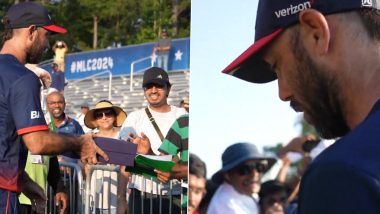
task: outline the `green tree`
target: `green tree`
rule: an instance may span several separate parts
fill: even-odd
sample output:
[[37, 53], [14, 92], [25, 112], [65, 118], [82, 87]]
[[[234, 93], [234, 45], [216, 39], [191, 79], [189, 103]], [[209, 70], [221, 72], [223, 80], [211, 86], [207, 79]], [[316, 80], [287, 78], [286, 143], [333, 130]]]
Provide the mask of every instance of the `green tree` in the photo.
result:
[[[83, 51], [97, 49], [102, 49], [116, 44], [125, 45], [129, 45], [156, 41], [162, 29], [167, 29], [172, 38], [190, 37], [190, 0], [116, 0], [112, 1], [104, 0], [35, 0], [47, 7], [54, 22], [68, 29], [68, 33], [63, 35], [58, 34], [51, 37], [51, 45], [57, 40], [64, 40], [68, 45], [71, 52]], [[0, 3], [0, 16], [4, 18], [5, 12], [16, 1], [12, 0], [2, 0]], [[53, 53], [50, 49], [45, 59], [52, 59]], [[4, 26], [0, 24], [0, 31], [4, 31]]]

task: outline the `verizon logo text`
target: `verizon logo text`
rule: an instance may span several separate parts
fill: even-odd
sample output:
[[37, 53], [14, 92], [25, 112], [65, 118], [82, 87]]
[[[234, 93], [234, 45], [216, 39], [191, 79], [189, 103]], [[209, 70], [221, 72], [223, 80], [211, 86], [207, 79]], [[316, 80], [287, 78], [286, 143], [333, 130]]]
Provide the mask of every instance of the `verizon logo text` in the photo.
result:
[[308, 0], [307, 2], [302, 3], [298, 5], [294, 5], [296, 6], [291, 5], [287, 8], [278, 10], [279, 11], [275, 11], [275, 14], [277, 18], [285, 17], [291, 15], [298, 13], [309, 8], [311, 8], [311, 4]]

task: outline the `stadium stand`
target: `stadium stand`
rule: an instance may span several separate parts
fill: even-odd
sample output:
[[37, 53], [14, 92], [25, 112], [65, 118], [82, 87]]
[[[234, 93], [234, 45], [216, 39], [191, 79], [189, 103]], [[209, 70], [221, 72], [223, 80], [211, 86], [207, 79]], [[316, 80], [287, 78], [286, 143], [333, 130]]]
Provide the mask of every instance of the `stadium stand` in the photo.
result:
[[[65, 89], [64, 94], [66, 98], [66, 113], [71, 116], [75, 116], [79, 112], [80, 106], [83, 101], [87, 101], [92, 105], [103, 99], [109, 99], [109, 77], [92, 77], [94, 78], [73, 81], [69, 81]], [[129, 75], [112, 77], [111, 92], [111, 96], [110, 100], [116, 105], [120, 106], [128, 113], [146, 106], [147, 104], [143, 95], [142, 86], [142, 81], [143, 73], [138, 73], [134, 75], [133, 84], [133, 90], [130, 92], [130, 80]], [[172, 88], [168, 100], [169, 104], [176, 105], [185, 97], [189, 97], [189, 71], [169, 71], [169, 77], [172, 84]]]
[[[106, 49], [67, 54], [65, 58], [65, 76], [68, 81], [64, 91], [66, 102], [66, 113], [70, 116], [75, 117], [80, 110], [80, 104], [86, 101], [90, 104], [90, 108], [96, 103], [103, 99], [107, 99], [111, 101], [116, 105], [121, 106], [127, 113], [141, 108], [147, 105], [143, 95], [142, 82], [143, 72], [154, 64], [154, 57], [151, 55], [155, 42], [141, 44], [112, 49]], [[168, 100], [169, 104], [178, 106], [182, 99], [189, 96], [189, 78], [190, 38], [172, 39], [172, 48], [169, 59], [170, 65], [168, 73], [170, 81], [173, 85]], [[52, 60], [48, 60], [39, 64], [40, 67], [50, 72]]]

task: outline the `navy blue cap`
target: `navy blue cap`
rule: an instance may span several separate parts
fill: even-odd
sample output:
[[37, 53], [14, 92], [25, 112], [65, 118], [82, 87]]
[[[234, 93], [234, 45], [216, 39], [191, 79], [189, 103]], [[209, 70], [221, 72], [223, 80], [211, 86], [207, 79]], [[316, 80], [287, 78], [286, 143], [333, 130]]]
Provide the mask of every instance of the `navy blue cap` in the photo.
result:
[[256, 22], [255, 33], [255, 42], [237, 58], [224, 69], [223, 73], [229, 74], [244, 80], [255, 83], [266, 83], [277, 79], [276, 74], [270, 70], [269, 66], [260, 57], [260, 51], [288, 27], [298, 22], [299, 12], [312, 8], [319, 11], [324, 14], [330, 14], [343, 12], [368, 8], [380, 9], [380, 5], [379, 1], [367, 0], [284, 0], [259, 0]]
[[66, 33], [67, 31], [66, 29], [53, 24], [50, 16], [46, 8], [39, 4], [32, 2], [22, 2], [12, 6], [7, 12], [3, 20], [6, 29], [13, 29], [24, 28], [28, 27], [32, 25], [36, 25], [38, 27], [42, 27], [45, 29], [54, 33]]

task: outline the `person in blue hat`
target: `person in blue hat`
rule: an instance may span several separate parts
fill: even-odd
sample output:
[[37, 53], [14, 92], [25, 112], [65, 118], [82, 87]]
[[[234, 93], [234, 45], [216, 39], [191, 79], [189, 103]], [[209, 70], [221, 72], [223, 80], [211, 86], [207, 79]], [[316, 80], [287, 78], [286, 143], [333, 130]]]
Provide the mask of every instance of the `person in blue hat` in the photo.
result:
[[275, 163], [276, 158], [266, 157], [260, 154], [256, 146], [250, 143], [243, 142], [231, 145], [222, 153], [222, 168], [212, 176], [212, 181], [217, 184], [219, 184], [219, 186], [212, 198], [207, 211], [207, 214], [231, 214], [235, 213], [246, 214], [259, 214], [258, 197], [257, 195], [260, 190], [261, 182], [261, 175], [265, 172]]

